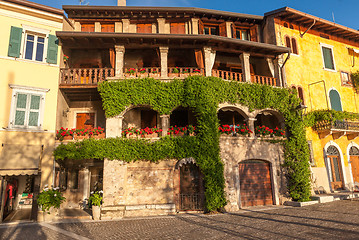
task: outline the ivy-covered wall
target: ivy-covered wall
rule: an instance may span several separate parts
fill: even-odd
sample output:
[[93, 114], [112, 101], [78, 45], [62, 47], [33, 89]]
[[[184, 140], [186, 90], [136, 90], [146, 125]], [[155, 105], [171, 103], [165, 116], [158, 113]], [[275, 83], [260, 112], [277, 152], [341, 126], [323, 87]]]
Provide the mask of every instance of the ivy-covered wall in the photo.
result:
[[285, 118], [288, 137], [285, 143], [285, 164], [289, 193], [293, 200], [300, 201], [308, 201], [310, 196], [310, 188], [309, 153], [302, 119], [296, 108], [301, 101], [288, 89], [278, 88], [265, 85], [241, 83], [232, 81], [225, 81], [219, 78], [198, 76], [193, 76], [182, 81], [176, 80], [168, 82], [148, 78], [144, 79], [129, 79], [121, 81], [102, 82], [98, 88], [103, 101], [103, 107], [106, 113], [106, 117], [113, 117], [119, 115], [128, 107], [135, 105], [149, 105], [161, 114], [168, 114], [178, 106], [190, 107], [196, 115], [198, 123], [197, 128], [198, 134], [194, 137], [187, 136], [182, 138], [164, 137], [158, 141], [150, 142], [143, 140], [121, 139], [86, 140], [59, 146], [54, 153], [57, 160], [62, 161], [67, 158], [74, 159], [106, 158], [123, 160], [128, 162], [141, 160], [156, 161], [164, 159], [181, 159], [187, 157], [194, 157], [205, 177], [206, 197], [206, 207], [209, 212], [223, 207], [226, 203], [224, 188], [223, 164], [220, 157], [217, 109], [218, 105], [225, 102], [242, 104], [248, 106], [250, 110], [270, 108], [281, 112]]

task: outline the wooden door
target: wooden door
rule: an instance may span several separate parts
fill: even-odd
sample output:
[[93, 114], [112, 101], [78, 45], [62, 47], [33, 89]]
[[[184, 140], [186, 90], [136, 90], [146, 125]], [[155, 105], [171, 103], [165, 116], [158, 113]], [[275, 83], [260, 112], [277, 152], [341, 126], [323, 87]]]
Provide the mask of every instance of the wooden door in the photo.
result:
[[79, 129], [93, 129], [95, 126], [95, 113], [77, 113], [76, 116], [76, 128]]
[[352, 171], [354, 183], [359, 183], [359, 156], [350, 156], [350, 159]]
[[338, 156], [329, 155], [328, 158], [330, 164], [331, 176], [330, 182], [331, 180], [331, 186], [333, 190], [338, 190], [343, 189], [343, 179], [341, 166], [340, 161], [340, 157]]
[[239, 164], [240, 186], [241, 206], [244, 207], [262, 205], [273, 205], [272, 189], [272, 185], [270, 171], [270, 164], [267, 162], [256, 160], [246, 161]]
[[152, 24], [137, 24], [137, 33], [152, 33]]
[[171, 34], [185, 34], [185, 23], [170, 23], [170, 30]]
[[204, 203], [204, 186], [203, 177], [198, 166], [192, 163], [187, 163], [180, 168], [180, 192], [179, 201], [180, 207], [179, 205], [180, 210], [199, 210], [203, 209]]

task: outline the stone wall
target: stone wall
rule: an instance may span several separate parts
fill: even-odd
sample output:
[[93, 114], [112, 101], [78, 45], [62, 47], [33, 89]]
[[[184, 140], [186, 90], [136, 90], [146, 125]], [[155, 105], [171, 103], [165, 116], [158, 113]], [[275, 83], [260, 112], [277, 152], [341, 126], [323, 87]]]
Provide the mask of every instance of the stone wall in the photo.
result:
[[239, 210], [241, 206], [240, 199], [240, 190], [239, 167], [239, 162], [252, 159], [268, 161], [271, 167], [271, 173], [273, 197], [273, 204], [278, 205], [284, 201], [286, 191], [284, 175], [281, 165], [284, 161], [283, 148], [279, 143], [275, 144], [264, 141], [265, 139], [249, 137], [251, 138], [243, 137], [233, 137], [221, 136], [220, 141], [221, 157], [224, 164], [225, 190], [228, 202], [225, 208], [228, 211], [235, 211]]

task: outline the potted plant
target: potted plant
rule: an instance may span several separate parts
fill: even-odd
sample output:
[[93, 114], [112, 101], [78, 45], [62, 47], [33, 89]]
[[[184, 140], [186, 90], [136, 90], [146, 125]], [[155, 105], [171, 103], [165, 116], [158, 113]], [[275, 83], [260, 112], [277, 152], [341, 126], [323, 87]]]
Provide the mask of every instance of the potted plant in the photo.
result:
[[93, 134], [92, 135], [93, 138], [97, 139], [101, 139], [105, 138], [105, 132], [104, 130], [106, 129], [99, 127], [95, 128], [92, 131]]
[[76, 129], [74, 137], [75, 137], [75, 141], [76, 140], [88, 139], [89, 137], [88, 133], [88, 129]]
[[187, 130], [187, 134], [190, 136], [194, 136], [196, 131], [196, 127], [192, 125], [188, 125], [187, 127], [186, 125]]
[[135, 76], [136, 72], [136, 69], [134, 68], [130, 68], [128, 69], [127, 70], [125, 74], [126, 77], [132, 77], [132, 78], [137, 76]]
[[264, 126], [258, 126], [255, 128], [255, 132], [257, 136], [265, 137], [269, 137], [273, 134], [273, 130], [263, 125]]
[[235, 133], [236, 135], [249, 136], [252, 131], [247, 128], [249, 127], [245, 124], [239, 125], [239, 124], [235, 126]]
[[[42, 192], [38, 195], [37, 203], [40, 207], [41, 209], [44, 213], [44, 221], [46, 221], [50, 220], [54, 218], [56, 213], [55, 210], [59, 209], [61, 204], [65, 201], [66, 201], [66, 198], [62, 196], [62, 194], [59, 190], [58, 188], [48, 189], [45, 184], [45, 187]], [[51, 216], [48, 215], [52, 214], [51, 215]]]
[[189, 68], [184, 68], [181, 73], [180, 75], [181, 77], [185, 77], [189, 76], [190, 70]]
[[201, 75], [201, 70], [199, 69], [194, 69], [192, 73], [192, 75]]
[[273, 135], [279, 137], [285, 137], [285, 131], [282, 129], [278, 129], [280, 128], [276, 127], [273, 132]]
[[229, 135], [233, 135], [234, 131], [235, 131], [233, 126], [227, 125], [220, 125], [219, 128], [218, 127], [220, 133], [223, 134]]
[[177, 127], [176, 125], [174, 126], [170, 126], [170, 128], [168, 130], [167, 134], [171, 136], [182, 136], [187, 132], [187, 128], [185, 127]]
[[140, 70], [139, 68], [139, 77], [143, 78], [148, 77], [148, 73], [147, 75], [146, 70], [145, 68], [141, 68]]
[[149, 76], [154, 78], [159, 77], [160, 77], [160, 73], [156, 70], [158, 69], [153, 69], [149, 74]]
[[123, 137], [130, 138], [138, 138], [140, 130], [137, 129], [133, 127], [129, 127], [131, 128], [124, 129], [123, 132]]
[[169, 77], [179, 77], [180, 75], [180, 69], [178, 67], [174, 67], [176, 68], [173, 68], [169, 74]]
[[66, 140], [73, 140], [74, 132], [75, 134], [75, 129], [70, 129], [61, 127], [56, 133], [56, 138], [61, 141]]
[[103, 196], [102, 197], [103, 192], [102, 189], [101, 191], [91, 192], [91, 194], [89, 198], [89, 204], [92, 209], [92, 216], [94, 220], [100, 220], [101, 218], [101, 208]]
[[141, 129], [139, 133], [142, 136], [140, 137], [149, 138], [153, 138], [158, 137], [159, 133], [163, 130], [161, 129], [157, 129], [157, 127], [152, 128], [146, 127], [145, 129]]

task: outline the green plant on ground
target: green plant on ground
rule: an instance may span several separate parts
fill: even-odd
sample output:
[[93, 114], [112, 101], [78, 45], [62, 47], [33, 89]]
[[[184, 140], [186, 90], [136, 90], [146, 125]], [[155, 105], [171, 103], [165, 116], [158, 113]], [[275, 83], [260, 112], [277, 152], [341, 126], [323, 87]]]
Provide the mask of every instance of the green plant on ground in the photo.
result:
[[89, 205], [92, 206], [100, 206], [102, 205], [102, 201], [103, 197], [102, 198], [103, 191], [98, 191], [94, 192], [91, 192], [91, 194], [89, 198]]
[[55, 189], [50, 189], [44, 188], [44, 189], [38, 196], [37, 202], [38, 204], [44, 212], [50, 213], [50, 211], [49, 211], [51, 207], [56, 208], [60, 208], [60, 206], [65, 200], [66, 202], [66, 198], [62, 196], [62, 193], [58, 190], [54, 188]]

